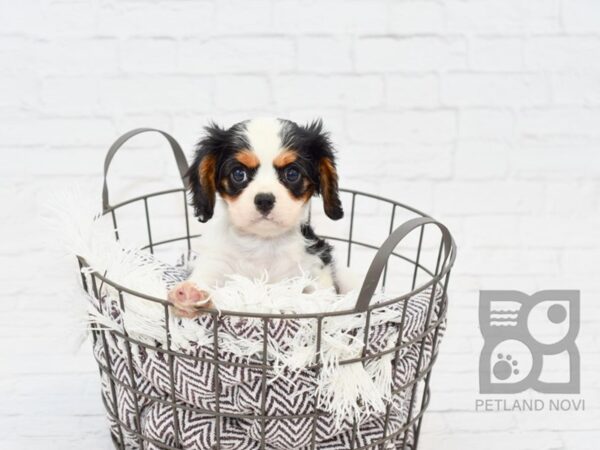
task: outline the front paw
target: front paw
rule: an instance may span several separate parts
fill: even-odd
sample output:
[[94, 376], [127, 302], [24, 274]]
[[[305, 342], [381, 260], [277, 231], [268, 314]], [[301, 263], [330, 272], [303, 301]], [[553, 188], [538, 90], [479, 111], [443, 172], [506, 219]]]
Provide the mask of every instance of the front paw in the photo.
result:
[[199, 315], [206, 309], [213, 308], [213, 304], [210, 299], [210, 295], [205, 291], [201, 290], [193, 283], [188, 280], [177, 285], [168, 293], [168, 300], [172, 303], [173, 311], [178, 317], [191, 318], [197, 317]]

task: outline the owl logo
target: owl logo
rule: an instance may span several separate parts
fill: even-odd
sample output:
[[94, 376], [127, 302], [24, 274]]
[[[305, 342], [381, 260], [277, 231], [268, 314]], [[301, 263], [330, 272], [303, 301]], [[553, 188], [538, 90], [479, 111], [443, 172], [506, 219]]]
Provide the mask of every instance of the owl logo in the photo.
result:
[[580, 307], [580, 292], [573, 290], [547, 290], [528, 295], [518, 291], [489, 290], [480, 292], [479, 317], [480, 328], [484, 339], [484, 345], [480, 355], [479, 376], [481, 394], [512, 394], [531, 389], [541, 393], [564, 394], [578, 394], [580, 390], [580, 357], [575, 341], [579, 331]]

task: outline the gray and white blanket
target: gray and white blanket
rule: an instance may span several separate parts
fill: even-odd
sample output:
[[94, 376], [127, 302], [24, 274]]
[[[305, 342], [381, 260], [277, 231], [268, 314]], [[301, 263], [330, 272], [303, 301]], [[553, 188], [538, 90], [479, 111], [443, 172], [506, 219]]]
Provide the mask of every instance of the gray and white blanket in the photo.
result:
[[[270, 358], [266, 364], [273, 367], [263, 372], [260, 367], [246, 367], [263, 363], [262, 350], [245, 358], [223, 348], [191, 343], [186, 350], [179, 349], [173, 358], [168, 354], [164, 340], [139, 344], [129, 343], [117, 333], [101, 331], [95, 333], [94, 346], [95, 357], [102, 366], [102, 394], [109, 416], [113, 438], [127, 449], [149, 449], [180, 448], [186, 450], [231, 449], [249, 450], [260, 449], [274, 450], [309, 449], [344, 450], [374, 444], [385, 436], [398, 435], [386, 444], [385, 449], [393, 449], [405, 442], [407, 448], [412, 448], [412, 427], [405, 434], [402, 429], [420, 408], [423, 395], [421, 383], [410, 384], [431, 362], [432, 333], [423, 341], [414, 339], [427, 328], [427, 310], [432, 308], [429, 324], [437, 320], [443, 303], [440, 294], [431, 299], [431, 290], [426, 290], [405, 301], [393, 304], [396, 319], [377, 323], [369, 329], [365, 355], [376, 353], [394, 346], [401, 332], [402, 343], [413, 342], [401, 350], [393, 363], [393, 352], [385, 359], [375, 358], [364, 363], [378, 371], [383, 368], [391, 374], [391, 394], [385, 403], [390, 410], [364, 405], [359, 416], [334, 417], [328, 404], [330, 400], [320, 385], [323, 381], [317, 369], [309, 367], [301, 368], [277, 367]], [[200, 326], [209, 330], [262, 344], [265, 331], [261, 320], [242, 320], [224, 314], [214, 319], [210, 314], [195, 319]], [[266, 330], [269, 345], [293, 342], [292, 337], [304, 328], [301, 319], [271, 319]], [[118, 298], [105, 294], [97, 306], [102, 314], [117, 323], [122, 323], [122, 312]], [[169, 286], [186, 276], [184, 269], [172, 267], [165, 270], [164, 279]], [[344, 376], [351, 376], [354, 363], [347, 366]], [[424, 351], [417, 371], [421, 344]], [[405, 305], [406, 310], [402, 328], [400, 324]], [[222, 417], [215, 419], [216, 410]]]

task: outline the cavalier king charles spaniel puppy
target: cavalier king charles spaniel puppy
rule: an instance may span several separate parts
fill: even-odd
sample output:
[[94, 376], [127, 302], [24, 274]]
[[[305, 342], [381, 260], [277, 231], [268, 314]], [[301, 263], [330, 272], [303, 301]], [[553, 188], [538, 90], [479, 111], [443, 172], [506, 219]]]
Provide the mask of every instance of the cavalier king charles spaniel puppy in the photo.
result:
[[258, 279], [266, 274], [270, 283], [307, 273], [316, 280], [319, 287], [331, 288], [341, 292], [331, 245], [316, 235], [306, 219], [309, 200], [314, 195], [322, 195], [325, 213], [330, 219], [337, 220], [344, 216], [338, 192], [338, 179], [332, 144], [319, 119], [303, 127], [289, 120], [262, 118], [241, 122], [225, 129], [213, 124], [207, 127], [205, 136], [199, 141], [188, 175], [191, 204], [199, 221], [204, 223], [212, 218], [216, 208], [220, 209], [194, 249], [198, 255], [189, 279], [173, 287], [168, 296], [176, 315], [190, 318], [213, 306], [208, 294], [202, 287], [215, 286], [224, 281], [228, 275], [236, 274]]

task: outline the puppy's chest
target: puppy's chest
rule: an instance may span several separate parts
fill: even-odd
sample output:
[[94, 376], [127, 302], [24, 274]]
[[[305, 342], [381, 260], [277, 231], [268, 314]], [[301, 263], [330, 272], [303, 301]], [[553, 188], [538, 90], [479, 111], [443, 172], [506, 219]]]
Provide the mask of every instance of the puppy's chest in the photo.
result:
[[313, 274], [321, 267], [321, 261], [317, 256], [309, 254], [302, 243], [292, 242], [288, 243], [268, 244], [260, 246], [256, 246], [249, 249], [237, 249], [232, 248], [227, 258], [228, 264], [231, 268], [232, 273], [236, 273], [251, 277], [260, 277], [267, 273], [271, 282], [276, 282], [289, 277], [300, 275], [303, 271]]

